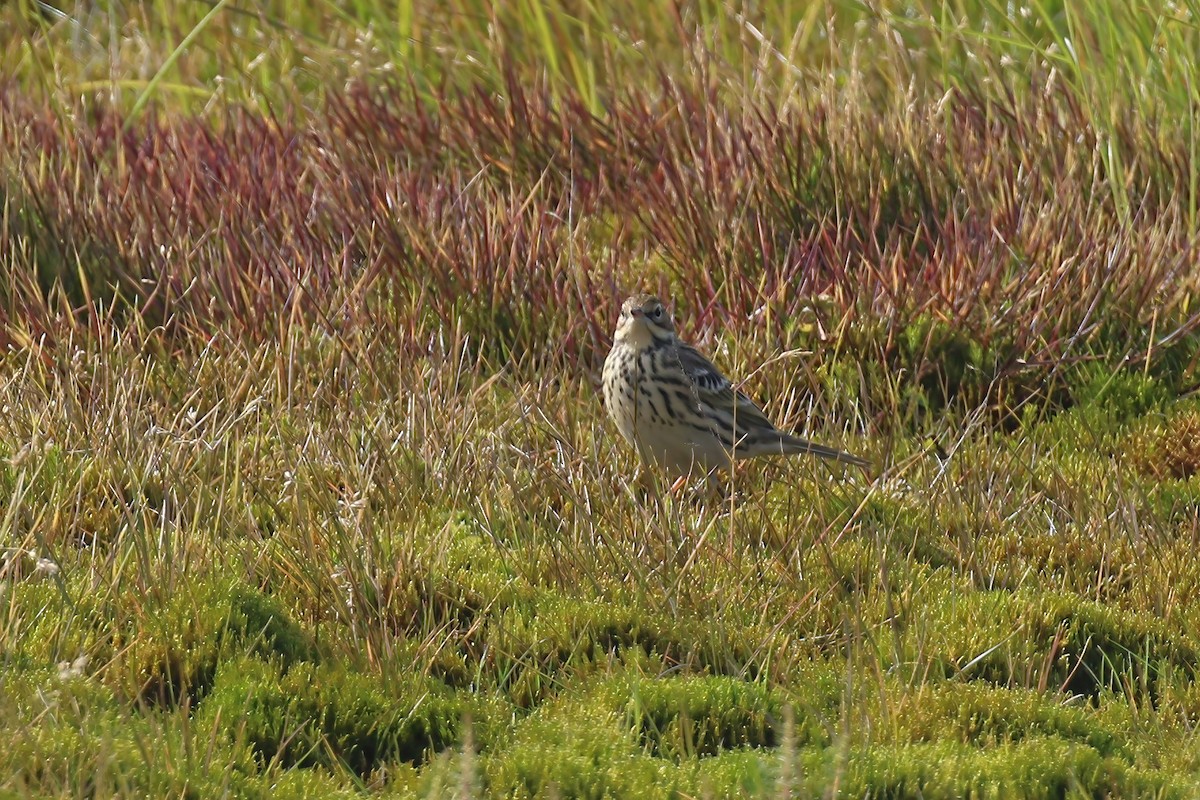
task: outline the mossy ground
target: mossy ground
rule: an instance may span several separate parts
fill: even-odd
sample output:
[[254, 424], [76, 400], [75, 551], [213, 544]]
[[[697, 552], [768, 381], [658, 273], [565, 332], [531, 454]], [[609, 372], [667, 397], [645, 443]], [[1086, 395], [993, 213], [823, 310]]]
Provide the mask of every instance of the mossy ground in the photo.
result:
[[[1198, 615], [1193, 477], [1164, 477], [1179, 451], [1145, 446], [1192, 424], [1196, 401], [1160, 399], [1126, 413], [1101, 396], [1012, 433], [970, 430], [951, 457], [918, 457], [899, 472], [874, 481], [812, 461], [764, 465], [740, 474], [731, 501], [661, 497], [625, 482], [630, 456], [608, 431], [592, 387], [571, 379], [521, 381], [460, 374], [444, 393], [409, 394], [414, 365], [372, 350], [370, 399], [325, 390], [341, 360], [299, 346], [288, 393], [274, 387], [281, 356], [268, 350], [173, 370], [261, 387], [238, 405], [194, 393], [190, 409], [146, 436], [148, 412], [185, 388], [143, 358], [95, 352], [87, 407], [64, 402], [69, 382], [30, 363], [10, 375], [10, 424], [4, 480], [10, 523], [21, 537], [5, 564], [4, 761], [17, 794], [331, 794], [475, 791], [494, 795], [649, 796], [844, 792], [888, 796], [1191, 795], [1200, 752], [1195, 741]], [[962, 436], [964, 421], [948, 413], [927, 435], [939, 441]], [[48, 518], [59, 505], [97, 510], [68, 522]], [[868, 438], [824, 436], [881, 458]], [[1098, 436], [1098, 402], [1116, 422]], [[445, 413], [470, 401], [472, 415]]]
[[[988, 3], [652, 4], [457, 3], [204, 5], [15, 3], [0, 9], [0, 24], [21, 32], [0, 47], [0, 482], [0, 797], [1191, 797], [1200, 792], [1200, 425], [1195, 250], [1200, 182], [1194, 147], [1195, 9]], [[872, 459], [867, 473], [806, 459], [745, 464], [718, 495], [646, 481], [606, 420], [596, 383], [619, 296], [643, 288], [669, 296], [683, 328], [785, 426]]]

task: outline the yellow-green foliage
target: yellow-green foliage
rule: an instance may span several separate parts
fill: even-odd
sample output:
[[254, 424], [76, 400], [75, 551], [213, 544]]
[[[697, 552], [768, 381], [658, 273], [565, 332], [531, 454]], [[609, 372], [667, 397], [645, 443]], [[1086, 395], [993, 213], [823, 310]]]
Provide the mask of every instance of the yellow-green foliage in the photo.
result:
[[204, 704], [200, 724], [222, 721], [237, 738], [249, 744], [259, 758], [288, 766], [339, 765], [362, 775], [394, 762], [407, 761], [419, 764], [458, 740], [458, 728], [467, 709], [441, 683], [412, 674], [400, 675], [387, 679], [348, 672], [339, 667], [298, 663], [286, 669], [259, 659], [244, 658], [227, 661], [218, 672], [211, 695]]
[[149, 596], [129, 591], [108, 599], [82, 593], [78, 584], [66, 584], [67, 596], [48, 583], [20, 585], [13, 590], [20, 609], [36, 610], [36, 616], [19, 620], [11, 656], [25, 664], [36, 666], [85, 658], [105, 681], [126, 698], [158, 704], [175, 704], [186, 695], [200, 696], [209, 689], [220, 657], [245, 653], [258, 653], [286, 664], [317, 657], [312, 641], [273, 599], [257, 591], [226, 579], [181, 584], [167, 595]]
[[[1103, 758], [1093, 749], [1054, 738], [1034, 737], [1015, 744], [1001, 745], [989, 750], [979, 750], [947, 742], [924, 745], [900, 745], [846, 753], [841, 784], [847, 792], [859, 796], [916, 798], [1007, 797], [1056, 798], [1073, 791], [1082, 791], [1086, 794], [1139, 793], [1149, 788], [1171, 784], [1160, 775], [1152, 775], [1148, 781]], [[823, 772], [812, 769], [818, 779], [811, 785], [820, 786], [830, 777], [833, 766], [829, 764]], [[1178, 793], [1182, 788], [1171, 787]]]

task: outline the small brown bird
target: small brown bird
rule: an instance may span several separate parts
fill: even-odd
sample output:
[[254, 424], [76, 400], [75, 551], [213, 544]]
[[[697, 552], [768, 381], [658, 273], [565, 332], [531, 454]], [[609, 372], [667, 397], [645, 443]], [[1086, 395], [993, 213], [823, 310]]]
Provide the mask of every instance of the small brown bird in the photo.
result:
[[862, 467], [870, 463], [855, 455], [807, 441], [777, 429], [748, 395], [736, 390], [728, 379], [703, 354], [677, 337], [672, 317], [657, 297], [638, 293], [623, 302], [612, 348], [603, 367], [603, 388], [606, 407], [622, 436], [633, 445], [643, 460], [676, 475], [705, 474], [728, 468], [734, 460], [770, 455], [810, 454]]

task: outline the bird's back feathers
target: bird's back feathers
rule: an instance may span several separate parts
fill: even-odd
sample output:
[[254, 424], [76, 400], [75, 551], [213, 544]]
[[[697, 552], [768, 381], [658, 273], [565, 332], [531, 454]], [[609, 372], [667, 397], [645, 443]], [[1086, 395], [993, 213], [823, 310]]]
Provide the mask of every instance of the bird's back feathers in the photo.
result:
[[869, 462], [852, 454], [812, 442], [781, 431], [770, 420], [762, 409], [745, 393], [734, 389], [731, 383], [710, 360], [692, 346], [677, 340], [677, 350], [680, 367], [691, 382], [702, 411], [719, 415], [717, 422], [727, 419], [727, 423], [734, 431], [734, 449], [749, 457], [773, 454], [787, 455], [804, 453], [858, 466], [867, 466]]

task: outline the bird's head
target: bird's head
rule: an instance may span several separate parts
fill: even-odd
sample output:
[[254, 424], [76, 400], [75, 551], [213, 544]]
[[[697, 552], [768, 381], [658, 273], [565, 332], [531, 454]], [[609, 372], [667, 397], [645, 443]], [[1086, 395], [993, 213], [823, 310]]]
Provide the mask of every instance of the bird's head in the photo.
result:
[[646, 294], [637, 294], [626, 299], [622, 305], [616, 333], [617, 340], [628, 341], [636, 346], [646, 346], [652, 342], [673, 338], [676, 333], [672, 317], [658, 297]]

